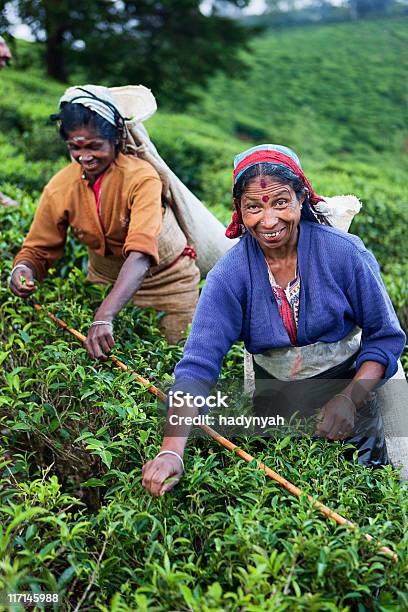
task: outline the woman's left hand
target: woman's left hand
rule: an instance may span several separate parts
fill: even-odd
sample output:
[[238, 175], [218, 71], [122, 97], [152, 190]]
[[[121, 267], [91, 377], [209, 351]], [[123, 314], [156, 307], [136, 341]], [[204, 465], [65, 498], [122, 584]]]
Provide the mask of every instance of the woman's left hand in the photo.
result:
[[84, 345], [87, 351], [88, 355], [91, 359], [99, 359], [105, 362], [108, 358], [107, 353], [109, 353], [115, 344], [113, 333], [113, 329], [111, 325], [96, 325], [90, 328], [86, 339]]
[[343, 440], [352, 435], [354, 428], [356, 408], [352, 400], [342, 395], [336, 395], [328, 402], [323, 407], [320, 411], [317, 417], [317, 424], [316, 435], [333, 440]]

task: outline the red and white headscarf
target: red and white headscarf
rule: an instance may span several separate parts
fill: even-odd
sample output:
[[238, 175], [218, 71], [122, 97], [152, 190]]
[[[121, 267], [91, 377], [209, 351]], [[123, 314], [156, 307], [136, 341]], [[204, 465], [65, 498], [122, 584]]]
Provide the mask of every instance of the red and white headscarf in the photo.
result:
[[[312, 205], [324, 199], [315, 193], [310, 183], [302, 171], [299, 159], [295, 153], [290, 148], [279, 145], [269, 144], [265, 144], [253, 147], [237, 155], [234, 159], [234, 186], [241, 176], [248, 168], [257, 164], [266, 163], [270, 163], [276, 165], [282, 165], [288, 167], [294, 174], [303, 179], [305, 185], [309, 192], [309, 200]], [[242, 233], [243, 221], [242, 223], [241, 209], [236, 207], [236, 203], [233, 204], [235, 208], [232, 216], [232, 220], [226, 231], [226, 236], [230, 239], [239, 237]]]

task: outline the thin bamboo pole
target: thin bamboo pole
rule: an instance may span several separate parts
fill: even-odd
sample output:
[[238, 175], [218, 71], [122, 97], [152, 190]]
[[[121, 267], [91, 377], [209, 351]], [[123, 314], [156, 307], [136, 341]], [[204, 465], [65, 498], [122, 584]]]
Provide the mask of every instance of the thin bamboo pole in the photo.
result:
[[[208, 435], [225, 448], [233, 452], [248, 463], [256, 461], [258, 469], [262, 471], [281, 486], [297, 497], [303, 496], [303, 491], [299, 488], [245, 451], [207, 425], [202, 424], [199, 427]], [[346, 526], [353, 530], [357, 530], [358, 526], [354, 523], [323, 504], [311, 495], [307, 494], [307, 499], [327, 517], [333, 519], [337, 524]], [[162, 401], [166, 401], [166, 395], [148, 380], [131, 369], [114, 355], [109, 357], [115, 365], [124, 371], [129, 371], [135, 377], [137, 381], [144, 385], [148, 391], [155, 395]], [[70, 333], [83, 343], [86, 337], [75, 329], [68, 326], [65, 322], [54, 315], [48, 312], [40, 305], [35, 303], [34, 307], [37, 311], [41, 311], [55, 323]], [[374, 542], [381, 552], [396, 562], [398, 561], [398, 557], [396, 553], [388, 547], [382, 545], [374, 540], [372, 536], [363, 532], [362, 534], [367, 541]]]
[[[142, 384], [146, 386], [149, 391], [163, 401], [166, 401], [166, 395], [158, 389], [147, 379], [141, 376], [137, 373], [133, 371], [124, 363], [114, 356], [110, 356], [111, 361], [124, 371], [131, 371], [135, 378]], [[46, 315], [49, 318], [71, 334], [83, 343], [87, 337], [75, 329], [70, 327], [62, 320], [53, 314], [46, 311], [41, 305], [34, 303], [34, 308], [38, 311], [43, 311]]]

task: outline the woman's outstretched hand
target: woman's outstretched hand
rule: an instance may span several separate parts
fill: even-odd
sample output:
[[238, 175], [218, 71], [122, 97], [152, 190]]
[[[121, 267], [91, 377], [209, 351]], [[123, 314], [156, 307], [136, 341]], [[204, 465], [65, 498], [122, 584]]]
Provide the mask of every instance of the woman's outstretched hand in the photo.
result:
[[174, 455], [166, 453], [155, 458], [144, 465], [142, 469], [142, 484], [144, 488], [154, 496], [161, 496], [172, 489], [181, 479], [183, 472], [183, 467], [179, 458]]
[[[108, 359], [108, 353], [111, 351], [115, 344], [111, 322], [115, 317], [130, 300], [139, 288], [150, 266], [150, 258], [146, 254], [138, 252], [131, 252], [123, 264], [118, 276], [111, 291], [103, 301], [94, 316], [94, 323], [90, 328], [84, 344], [90, 358], [105, 361]], [[106, 324], [94, 324], [99, 322]]]
[[84, 345], [87, 351], [88, 355], [91, 359], [99, 359], [105, 362], [108, 358], [108, 353], [111, 351], [115, 344], [112, 325], [104, 324], [89, 327], [90, 328], [86, 340], [84, 341]]
[[328, 402], [323, 407], [320, 411], [317, 417], [317, 424], [316, 435], [333, 440], [343, 440], [349, 437], [353, 434], [355, 420], [356, 408], [351, 398], [349, 399], [344, 395], [340, 394], [335, 396]]
[[34, 274], [32, 269], [28, 266], [21, 264], [19, 264], [12, 274], [10, 280], [10, 289], [15, 295], [24, 299], [28, 298], [36, 290], [35, 279]]

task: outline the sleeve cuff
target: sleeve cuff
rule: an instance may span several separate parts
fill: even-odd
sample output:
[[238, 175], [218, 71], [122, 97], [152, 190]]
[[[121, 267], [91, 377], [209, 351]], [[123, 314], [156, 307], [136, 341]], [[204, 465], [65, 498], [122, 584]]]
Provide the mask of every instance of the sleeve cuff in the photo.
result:
[[130, 252], [138, 251], [150, 256], [152, 260], [152, 265], [158, 265], [159, 261], [158, 246], [158, 239], [148, 234], [137, 232], [129, 232], [123, 248], [123, 254], [126, 258]]
[[384, 374], [383, 381], [384, 382], [393, 376], [397, 372], [398, 368], [398, 362], [394, 355], [390, 353], [387, 354], [381, 351], [372, 350], [367, 350], [360, 353], [356, 360], [356, 369], [358, 370], [364, 362], [369, 361], [374, 361], [384, 365], [386, 369]]
[[30, 263], [34, 270], [35, 276], [35, 280], [42, 281], [46, 275], [48, 267], [42, 261], [41, 263], [37, 262], [25, 254], [21, 253], [16, 256], [13, 262], [13, 267], [20, 263], [26, 261]]

